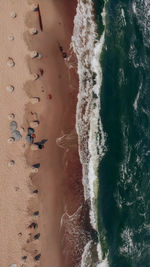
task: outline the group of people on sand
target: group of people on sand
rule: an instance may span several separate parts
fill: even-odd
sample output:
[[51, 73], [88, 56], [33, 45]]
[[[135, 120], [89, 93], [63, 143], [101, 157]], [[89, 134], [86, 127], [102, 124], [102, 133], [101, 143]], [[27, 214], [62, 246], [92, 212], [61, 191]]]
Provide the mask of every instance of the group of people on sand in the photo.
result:
[[[10, 120], [9, 128], [10, 128], [11, 137], [8, 139], [8, 143], [11, 143], [16, 142], [21, 140], [24, 132], [24, 128], [18, 129], [18, 124], [14, 119], [16, 114], [12, 113], [8, 115], [8, 119]], [[38, 229], [38, 225], [35, 219], [39, 216], [39, 212], [40, 211], [36, 210], [32, 214], [34, 218], [32, 223], [30, 223], [28, 227], [29, 233], [30, 238], [27, 240], [27, 244], [28, 243], [34, 240], [39, 240], [40, 236], [40, 233], [36, 230]], [[27, 143], [31, 145], [35, 144], [38, 149], [44, 149], [44, 144], [48, 140], [44, 139], [39, 142], [34, 143], [34, 140], [36, 137], [34, 130], [34, 126], [36, 127], [35, 123], [32, 128], [31, 126], [27, 129], [27, 134], [25, 139]], [[37, 11], [38, 13], [40, 30], [42, 31], [43, 30], [42, 19], [41, 17], [39, 4], [32, 4], [31, 6], [31, 10], [33, 11]], [[13, 60], [14, 59], [9, 57], [7, 62], [7, 66], [11, 68], [15, 66], [15, 61]], [[39, 261], [42, 254], [37, 251], [35, 252], [34, 259], [35, 261]], [[9, 93], [13, 92], [15, 88], [13, 85], [9, 85], [5, 88]], [[40, 57], [39, 53], [35, 51], [34, 50], [31, 54], [31, 58], [34, 58], [38, 56]], [[37, 29], [33, 28], [32, 27], [32, 31], [29, 31], [30, 34], [34, 35], [38, 33]], [[9, 168], [10, 167], [14, 166], [15, 162], [14, 160], [10, 160], [8, 164]], [[17, 16], [16, 12], [12, 11], [10, 15], [14, 20]], [[23, 255], [22, 260], [24, 262], [26, 262], [28, 258], [28, 255]], [[7, 38], [11, 41], [14, 41], [14, 35], [12, 34]], [[41, 165], [38, 163], [31, 167], [38, 169]], [[40, 77], [34, 74], [32, 76], [33, 80], [35, 80]], [[39, 98], [35, 98], [33, 103], [32, 104], [39, 102]], [[38, 189], [33, 190], [33, 194], [38, 194]], [[44, 72], [41, 68], [40, 71], [40, 76], [42, 76]], [[18, 234], [19, 238], [20, 236], [21, 238], [22, 234], [20, 231]], [[12, 267], [16, 264], [13, 264], [9, 266]]]
[[[44, 144], [48, 141], [44, 139], [39, 142], [33, 142], [36, 137], [36, 136], [34, 128], [39, 125], [39, 121], [37, 120], [32, 122], [31, 122], [27, 130], [27, 133], [25, 138], [26, 142], [30, 145], [32, 150], [40, 150], [44, 148]], [[8, 142], [9, 143], [20, 141], [24, 132], [24, 128], [18, 129], [18, 125], [16, 121], [14, 119], [16, 114], [12, 113], [8, 115], [8, 119], [11, 121], [9, 127], [10, 127], [11, 137], [9, 137]], [[37, 232], [38, 226], [38, 225], [35, 219], [39, 216], [39, 211], [35, 210], [33, 213], [34, 220], [30, 223], [28, 227], [29, 233], [29, 237], [31, 237], [27, 240], [27, 244], [35, 240], [39, 240], [40, 236], [40, 232]], [[31, 6], [31, 10], [33, 11], [37, 11], [39, 20], [39, 27], [42, 32], [43, 30], [43, 26], [42, 21], [39, 4], [32, 4]], [[44, 74], [44, 70], [43, 69], [39, 69], [39, 74], [35, 73], [31, 74], [31, 79], [35, 81], [36, 80], [40, 78]], [[68, 55], [67, 54], [64, 50], [61, 44], [58, 41], [58, 47], [61, 54], [64, 59], [66, 59]], [[12, 68], [13, 67], [15, 66], [15, 62], [12, 57], [11, 59], [9, 56], [7, 63], [8, 67]], [[38, 57], [41, 58], [41, 55], [36, 51], [31, 51], [30, 56], [33, 59]], [[30, 100], [31, 104], [35, 104], [41, 101], [39, 97], [32, 97]], [[13, 93], [14, 89], [15, 91], [15, 86], [11, 85], [7, 85], [6, 89], [9, 93]], [[32, 172], [37, 172], [41, 164], [37, 163], [32, 166]], [[33, 27], [33, 28], [29, 29], [29, 34], [34, 35], [38, 34], [38, 30], [37, 29]], [[37, 252], [34, 256], [34, 261], [39, 261], [41, 256], [41, 253]], [[9, 161], [8, 166], [10, 167], [14, 166], [15, 162], [16, 161], [13, 160]], [[29, 256], [24, 254], [22, 258], [23, 262], [27, 262], [28, 257]], [[14, 20], [17, 16], [17, 15], [15, 11], [11, 12], [11, 16]], [[12, 34], [8, 36], [9, 41], [14, 41], [14, 35]], [[34, 189], [33, 194], [38, 194], [38, 189]], [[49, 93], [48, 98], [50, 100], [52, 99], [52, 95], [50, 94]], [[21, 238], [22, 234], [20, 231], [17, 235]]]

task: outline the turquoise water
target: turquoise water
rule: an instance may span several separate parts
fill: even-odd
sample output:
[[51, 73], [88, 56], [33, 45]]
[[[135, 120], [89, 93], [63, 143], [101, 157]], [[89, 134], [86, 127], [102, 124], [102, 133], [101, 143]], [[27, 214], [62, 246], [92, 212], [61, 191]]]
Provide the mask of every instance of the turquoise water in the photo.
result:
[[[99, 166], [99, 197], [98, 202], [99, 232], [102, 238], [102, 234], [106, 237], [106, 241], [101, 240], [104, 254], [109, 252], [109, 266], [114, 267], [146, 267], [150, 266], [150, 178], [149, 174], [150, 162], [150, 142], [149, 138], [150, 134], [150, 1], [143, 0], [108, 0], [106, 6], [105, 44], [101, 56], [102, 77], [101, 100], [101, 110], [100, 114], [104, 131], [106, 135], [106, 144], [107, 150]], [[96, 21], [98, 25], [98, 32], [100, 36], [103, 29], [102, 24], [102, 20], [100, 15], [105, 1], [95, 0], [96, 17]]]

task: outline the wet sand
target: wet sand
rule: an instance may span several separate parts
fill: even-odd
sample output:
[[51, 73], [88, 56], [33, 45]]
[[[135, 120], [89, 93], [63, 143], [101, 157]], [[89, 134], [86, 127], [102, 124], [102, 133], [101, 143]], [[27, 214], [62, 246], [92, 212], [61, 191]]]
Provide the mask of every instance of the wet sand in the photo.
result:
[[[40, 1], [40, 9], [43, 27], [43, 31], [40, 30], [39, 25], [38, 15], [36, 12], [31, 20], [30, 12], [26, 18], [27, 27], [36, 27], [39, 31], [38, 35], [31, 37], [27, 32], [24, 36], [30, 51], [35, 50], [42, 54], [42, 59], [27, 59], [29, 68], [33, 71], [40, 74], [40, 69], [43, 69], [43, 75], [35, 83], [27, 82], [24, 88], [26, 92], [29, 96], [37, 96], [41, 99], [40, 103], [34, 106], [30, 104], [26, 106], [26, 111], [25, 120], [29, 121], [32, 120], [32, 114], [28, 111], [37, 112], [40, 123], [39, 128], [35, 131], [36, 137], [35, 142], [45, 139], [47, 140], [43, 149], [37, 152], [30, 152], [27, 150], [27, 158], [30, 165], [40, 162], [40, 166], [39, 173], [32, 178], [33, 185], [39, 190], [38, 198], [40, 215], [39, 220], [39, 227], [41, 234], [40, 240], [41, 244], [41, 266], [46, 266], [50, 264], [57, 267], [68, 266], [73, 266], [71, 261], [66, 260], [66, 255], [63, 254], [63, 246], [65, 245], [62, 241], [63, 232], [60, 228], [61, 218], [65, 211], [73, 213], [81, 204], [84, 195], [79, 192], [74, 193], [74, 186], [76, 182], [81, 185], [77, 187], [82, 187], [81, 182], [81, 166], [77, 155], [75, 166], [72, 166], [72, 160], [70, 159], [70, 154], [74, 155], [77, 150], [77, 137], [75, 131], [75, 118], [78, 88], [78, 78], [76, 74], [76, 68], [69, 70], [67, 60], [71, 56], [70, 45], [73, 28], [73, 18], [75, 14], [76, 4], [76, 0], [69, 4], [65, 1], [57, 2], [44, 1]], [[61, 146], [58, 141], [56, 145], [56, 139], [66, 134], [70, 134], [73, 130], [73, 137], [72, 143], [64, 140], [65, 145]], [[70, 171], [79, 175], [72, 182], [71, 180], [74, 176], [69, 173], [66, 167], [67, 163]], [[67, 58], [64, 59], [63, 52], [67, 53]], [[75, 65], [73, 56], [71, 62]]]
[[[83, 250], [84, 244], [80, 242], [81, 251], [74, 253], [77, 245], [71, 241], [75, 237], [67, 230], [69, 220], [63, 218], [67, 217], [66, 212], [71, 215], [84, 203], [83, 194], [81, 165], [79, 160], [77, 138], [75, 130], [75, 118], [78, 88], [78, 77], [76, 73], [76, 59], [69, 47], [73, 29], [73, 20], [77, 4], [76, 0], [69, 1], [65, 0], [58, 1], [42, 0], [38, 2], [40, 10], [41, 22], [39, 20], [39, 11], [31, 12], [31, 5], [34, 1], [14, 1], [3, 0], [0, 4], [1, 22], [4, 26], [0, 33], [0, 37], [2, 41], [1, 52], [1, 103], [0, 107], [1, 117], [1, 152], [2, 158], [0, 164], [1, 176], [0, 191], [0, 211], [1, 215], [0, 230], [1, 241], [0, 246], [1, 255], [0, 264], [6, 266], [15, 263], [19, 266], [24, 266], [60, 267], [72, 267], [78, 262]], [[7, 140], [10, 136], [8, 115], [13, 111], [19, 129], [24, 128], [21, 141], [8, 144]], [[34, 143], [45, 141], [44, 148], [34, 152], [26, 141], [27, 130], [33, 121], [39, 121], [39, 125], [35, 128]], [[75, 224], [79, 226], [82, 233], [84, 225], [79, 223], [82, 216], [82, 207], [78, 211], [79, 217]], [[8, 84], [12, 84], [16, 87], [13, 93], [6, 92], [5, 88]], [[15, 66], [11, 68], [7, 65], [7, 57], [12, 57], [15, 62]], [[31, 166], [38, 163], [38, 173], [31, 173]], [[31, 53], [34, 49], [40, 56], [31, 59]], [[39, 31], [36, 35], [31, 35], [30, 30], [34, 27]], [[33, 97], [37, 97], [40, 101], [35, 104], [30, 103]], [[10, 160], [16, 161], [13, 167], [7, 168]], [[14, 34], [14, 41], [7, 40], [10, 34]], [[17, 15], [14, 19], [9, 15], [13, 10]], [[32, 73], [38, 74], [38, 79], [33, 81]], [[40, 232], [39, 240], [34, 240], [34, 236]], [[33, 216], [34, 211], [39, 211], [38, 216]], [[39, 255], [39, 261], [34, 260]], [[34, 229], [34, 222], [38, 227]], [[84, 241], [88, 239], [85, 234]]]

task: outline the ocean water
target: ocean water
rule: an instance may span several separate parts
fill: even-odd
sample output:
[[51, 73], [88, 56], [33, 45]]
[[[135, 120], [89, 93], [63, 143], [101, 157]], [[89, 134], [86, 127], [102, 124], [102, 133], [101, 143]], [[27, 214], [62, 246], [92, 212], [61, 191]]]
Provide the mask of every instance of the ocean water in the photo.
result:
[[101, 56], [101, 67], [103, 72], [101, 94], [101, 110], [100, 114], [104, 131], [107, 135], [106, 142], [107, 151], [99, 166], [99, 217], [101, 217], [107, 241], [107, 245], [109, 252], [109, 266], [115, 267], [146, 267], [150, 266], [150, 174], [149, 170], [150, 166], [150, 0], [128, 0], [124, 1], [108, 0], [106, 6], [106, 15], [105, 42]]
[[150, 267], [150, 177], [149, 173], [150, 165], [150, 50], [150, 0], [79, 0], [74, 21], [74, 31], [72, 39], [72, 46], [78, 60], [79, 89], [76, 120], [76, 127], [78, 135], [80, 159], [83, 167], [83, 182], [85, 199], [90, 202], [90, 218], [92, 227], [97, 231], [97, 239], [90, 240], [85, 247], [81, 262], [81, 267]]
[[[99, 182], [98, 177], [98, 170], [100, 159], [102, 159], [105, 152], [105, 136], [102, 125], [100, 114], [100, 93], [102, 78], [102, 71], [100, 63], [100, 57], [103, 47], [105, 33], [103, 29], [98, 35], [97, 30], [97, 26], [95, 22], [95, 18], [94, 3], [90, 0], [79, 0], [74, 21], [74, 30], [72, 38], [72, 47], [77, 57], [78, 63], [79, 87], [78, 99], [76, 117], [76, 128], [78, 136], [79, 150], [80, 160], [82, 164], [84, 194], [85, 200], [90, 203], [90, 214], [89, 214], [92, 227], [98, 232], [98, 216], [97, 207]], [[97, 237], [96, 240], [91, 240], [86, 244], [84, 252], [82, 256], [81, 265], [83, 267], [98, 266], [99, 261], [100, 263], [107, 262], [103, 257], [101, 242], [97, 242]], [[105, 24], [105, 14], [104, 9], [101, 9], [101, 25]]]

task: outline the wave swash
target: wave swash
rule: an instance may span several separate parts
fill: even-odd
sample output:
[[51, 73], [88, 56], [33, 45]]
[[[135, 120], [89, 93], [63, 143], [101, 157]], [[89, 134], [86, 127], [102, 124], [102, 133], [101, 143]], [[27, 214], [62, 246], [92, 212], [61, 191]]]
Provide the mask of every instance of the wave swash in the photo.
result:
[[[72, 47], [77, 57], [78, 63], [79, 87], [78, 99], [76, 115], [76, 128], [78, 136], [80, 161], [82, 165], [84, 193], [85, 200], [90, 200], [90, 219], [92, 227], [97, 231], [97, 207], [96, 205], [98, 189], [98, 168], [100, 160], [102, 159], [105, 153], [105, 134], [103, 131], [102, 123], [99, 115], [100, 111], [100, 91], [102, 80], [102, 73], [100, 63], [100, 57], [104, 42], [105, 35], [105, 31], [101, 34], [100, 40], [97, 40], [96, 25], [94, 19], [94, 15], [93, 4], [91, 0], [83, 1], [84, 0], [79, 0], [74, 21], [74, 30], [72, 38]], [[100, 241], [98, 244], [91, 240], [86, 244], [81, 262], [81, 267], [107, 267], [108, 265], [107, 258], [103, 259], [102, 251]], [[93, 258], [92, 256], [93, 246], [97, 252], [97, 259]], [[105, 19], [105, 12], [104, 9], [102, 15], [104, 25]]]

